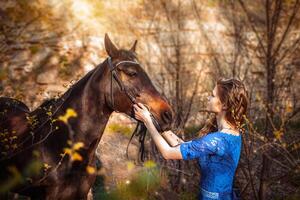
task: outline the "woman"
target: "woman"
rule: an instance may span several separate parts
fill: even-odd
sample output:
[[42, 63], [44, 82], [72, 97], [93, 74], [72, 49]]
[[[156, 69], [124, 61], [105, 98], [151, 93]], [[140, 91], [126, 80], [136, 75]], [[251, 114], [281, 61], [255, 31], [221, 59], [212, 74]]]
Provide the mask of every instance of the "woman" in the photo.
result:
[[[243, 83], [235, 79], [220, 79], [217, 83], [211, 95], [208, 99], [208, 111], [215, 113], [213, 120], [207, 122], [205, 127], [200, 131], [206, 135], [187, 142], [185, 142], [170, 131], [159, 134], [152, 122], [149, 111], [143, 104], [135, 104], [134, 107], [136, 119], [143, 121], [160, 152], [165, 159], [181, 159], [186, 160], [193, 159], [197, 159], [201, 169], [201, 179], [199, 199], [234, 199], [232, 189], [235, 172], [239, 161], [241, 149], [241, 135], [243, 131], [241, 126], [245, 117], [248, 103], [248, 95]], [[217, 127], [217, 131], [213, 129]]]

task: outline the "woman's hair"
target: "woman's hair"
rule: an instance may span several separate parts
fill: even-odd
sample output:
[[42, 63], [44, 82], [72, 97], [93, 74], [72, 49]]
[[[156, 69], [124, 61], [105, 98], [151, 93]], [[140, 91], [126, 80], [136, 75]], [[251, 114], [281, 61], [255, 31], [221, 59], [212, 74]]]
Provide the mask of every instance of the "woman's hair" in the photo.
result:
[[[222, 104], [225, 108], [225, 113], [226, 111], [225, 117], [228, 122], [233, 126], [237, 128], [243, 132], [242, 124], [243, 124], [245, 119], [248, 103], [248, 94], [246, 89], [243, 83], [236, 79], [219, 79], [217, 82], [217, 94]], [[213, 132], [217, 131], [217, 122], [215, 114], [212, 114], [209, 118], [205, 123], [204, 127], [199, 131], [199, 135], [203, 136], [209, 133], [209, 132]]]

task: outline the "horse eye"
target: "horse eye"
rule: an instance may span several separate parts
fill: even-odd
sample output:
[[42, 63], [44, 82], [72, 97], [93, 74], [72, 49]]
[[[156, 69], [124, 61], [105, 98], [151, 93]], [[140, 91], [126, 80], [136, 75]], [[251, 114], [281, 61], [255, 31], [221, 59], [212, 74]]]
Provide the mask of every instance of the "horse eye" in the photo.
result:
[[138, 74], [134, 71], [125, 71], [126, 74], [133, 77], [134, 76], [136, 76]]

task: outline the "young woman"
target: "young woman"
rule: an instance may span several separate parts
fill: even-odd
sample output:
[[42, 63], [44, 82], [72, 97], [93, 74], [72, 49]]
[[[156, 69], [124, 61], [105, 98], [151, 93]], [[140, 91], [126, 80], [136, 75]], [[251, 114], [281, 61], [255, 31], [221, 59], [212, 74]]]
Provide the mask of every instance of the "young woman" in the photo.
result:
[[204, 136], [185, 142], [170, 131], [159, 134], [152, 122], [149, 111], [143, 104], [138, 104], [134, 105], [135, 114], [136, 118], [144, 122], [157, 147], [165, 159], [181, 159], [186, 160], [193, 159], [197, 159], [201, 169], [201, 179], [199, 199], [220, 199], [225, 200], [234, 198], [232, 190], [235, 172], [239, 161], [241, 149], [241, 138], [242, 130], [241, 125], [245, 117], [248, 103], [248, 95], [243, 83], [235, 79], [222, 79], [217, 81], [216, 85], [208, 99], [208, 111], [215, 113], [213, 120], [207, 122], [204, 128], [200, 131]]

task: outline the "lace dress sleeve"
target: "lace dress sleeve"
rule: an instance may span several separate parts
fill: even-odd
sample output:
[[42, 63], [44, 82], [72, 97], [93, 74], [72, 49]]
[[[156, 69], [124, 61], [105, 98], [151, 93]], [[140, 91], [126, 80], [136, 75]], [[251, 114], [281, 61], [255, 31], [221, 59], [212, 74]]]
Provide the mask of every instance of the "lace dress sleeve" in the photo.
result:
[[215, 154], [221, 156], [224, 154], [225, 148], [224, 141], [223, 143], [222, 138], [215, 136], [211, 134], [212, 135], [207, 135], [203, 137], [192, 140], [188, 142], [183, 143], [180, 145], [180, 149], [182, 156], [184, 160], [189, 160], [199, 158], [199, 157], [211, 154]]

